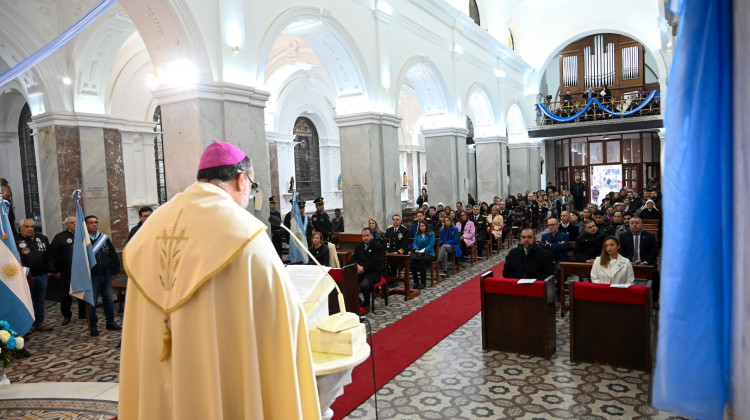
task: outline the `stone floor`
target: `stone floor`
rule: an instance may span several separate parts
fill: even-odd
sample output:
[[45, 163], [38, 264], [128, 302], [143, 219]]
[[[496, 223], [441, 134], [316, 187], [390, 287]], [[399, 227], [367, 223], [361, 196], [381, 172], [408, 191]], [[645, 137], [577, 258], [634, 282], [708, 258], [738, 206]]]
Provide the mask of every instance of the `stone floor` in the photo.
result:
[[[569, 359], [569, 318], [557, 318], [557, 351], [551, 360], [517, 354], [481, 350], [481, 322], [478, 314], [426, 353], [382, 388], [378, 393], [378, 417], [385, 419], [503, 419], [508, 418], [531, 419], [566, 418], [587, 419], [677, 419], [682, 418], [656, 409], [648, 404], [649, 373], [582, 363], [572, 363]], [[32, 410], [55, 405], [79, 411], [76, 415], [61, 418], [104, 418], [114, 410], [112, 405], [117, 398], [120, 333], [101, 329], [101, 337], [88, 337], [83, 321], [75, 320], [70, 326], [60, 327], [59, 305], [49, 302], [47, 321], [56, 327], [53, 331], [32, 334], [27, 347], [34, 355], [30, 358], [16, 361], [6, 372], [13, 384], [8, 387], [0, 387], [0, 418], [18, 418], [19, 413], [48, 418]], [[423, 291], [420, 296], [407, 302], [400, 296], [391, 296], [387, 308], [378, 297], [375, 310], [368, 315], [374, 333], [386, 327], [502, 261], [506, 254], [505, 250]], [[350, 419], [375, 419], [374, 398], [372, 397], [345, 418]]]

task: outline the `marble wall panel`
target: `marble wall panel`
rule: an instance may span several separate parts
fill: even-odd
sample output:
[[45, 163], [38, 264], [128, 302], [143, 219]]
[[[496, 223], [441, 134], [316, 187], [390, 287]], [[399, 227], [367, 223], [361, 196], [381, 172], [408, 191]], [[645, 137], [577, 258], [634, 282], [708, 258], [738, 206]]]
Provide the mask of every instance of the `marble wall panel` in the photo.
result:
[[200, 128], [201, 124], [199, 113], [199, 101], [197, 99], [165, 104], [161, 105], [164, 148], [165, 156], [165, 171], [168, 199], [180, 192], [195, 181], [195, 177], [203, 147]]
[[346, 117], [347, 122], [340, 126], [341, 163], [343, 184], [343, 200], [347, 232], [357, 233], [366, 226], [368, 218], [374, 218], [380, 226], [388, 226], [387, 221], [388, 215], [401, 211], [401, 176], [399, 164], [398, 135], [396, 119], [376, 114], [369, 114], [364, 116], [360, 125]]
[[81, 168], [83, 183], [83, 197], [82, 204], [85, 216], [96, 215], [99, 221], [99, 230], [112, 237], [109, 195], [107, 163], [104, 142], [104, 128], [79, 127], [81, 156]]
[[[51, 237], [62, 230], [60, 177], [58, 173], [57, 150], [56, 145], [57, 131], [55, 125], [36, 128], [34, 135], [34, 140], [37, 164], [37, 175], [41, 212], [37, 225], [41, 225], [43, 234]], [[17, 211], [16, 216], [17, 222], [26, 215]], [[16, 201], [23, 201], [22, 196], [16, 195]]]
[[[257, 203], [262, 208], [256, 211], [256, 200], [251, 201], [248, 210], [265, 223], [270, 213], [267, 199], [271, 194], [271, 168], [268, 148], [266, 144], [266, 138], [264, 120], [264, 108], [257, 106], [228, 101], [224, 101], [222, 107], [224, 124], [228, 141], [236, 145], [250, 156], [253, 162], [255, 182], [259, 184], [262, 195]], [[210, 144], [210, 140], [204, 141], [205, 145]]]
[[56, 137], [57, 159], [57, 169], [59, 180], [59, 190], [60, 204], [62, 213], [61, 220], [69, 216], [75, 216], [76, 212], [76, 203], [71, 196], [74, 190], [81, 189], [83, 185], [81, 170], [81, 153], [79, 137], [79, 128], [75, 126], [55, 126]]
[[116, 248], [120, 250], [125, 246], [129, 232], [127, 208], [127, 203], [124, 165], [123, 160], [122, 137], [119, 130], [105, 128], [103, 131], [109, 202], [110, 224], [111, 232], [110, 236]]
[[509, 146], [511, 172], [510, 179], [510, 194], [524, 193], [527, 190], [534, 191], [542, 189], [540, 173], [540, 149], [539, 144], [518, 144]]

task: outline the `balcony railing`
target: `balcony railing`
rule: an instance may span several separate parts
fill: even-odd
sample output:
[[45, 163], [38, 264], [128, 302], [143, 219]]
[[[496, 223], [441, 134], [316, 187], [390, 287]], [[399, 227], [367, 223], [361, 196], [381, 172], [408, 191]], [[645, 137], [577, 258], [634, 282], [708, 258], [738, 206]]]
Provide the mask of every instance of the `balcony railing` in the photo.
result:
[[603, 120], [607, 120], [657, 115], [661, 115], [661, 99], [658, 91], [654, 91], [644, 96], [643, 94], [619, 99], [600, 100], [596, 98], [585, 100], [581, 99], [568, 102], [553, 102], [536, 105], [537, 119], [537, 126]]

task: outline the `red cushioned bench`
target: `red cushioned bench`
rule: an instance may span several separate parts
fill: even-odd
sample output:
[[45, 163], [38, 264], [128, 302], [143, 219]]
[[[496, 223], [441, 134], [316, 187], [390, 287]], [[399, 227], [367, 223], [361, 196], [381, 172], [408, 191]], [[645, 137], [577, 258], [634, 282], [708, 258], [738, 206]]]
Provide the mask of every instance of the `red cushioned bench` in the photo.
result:
[[482, 336], [482, 348], [487, 349], [527, 354], [549, 359], [556, 351], [555, 306], [555, 281], [553, 275], [542, 281], [537, 281], [531, 284], [517, 284], [518, 280], [492, 277], [492, 272], [487, 272], [480, 277]]
[[611, 365], [650, 372], [652, 364], [652, 318], [651, 282], [647, 282], [646, 286], [631, 286], [626, 289], [612, 287], [608, 284], [598, 284], [578, 282], [572, 284], [570, 308], [571, 315], [570, 326], [570, 360]]

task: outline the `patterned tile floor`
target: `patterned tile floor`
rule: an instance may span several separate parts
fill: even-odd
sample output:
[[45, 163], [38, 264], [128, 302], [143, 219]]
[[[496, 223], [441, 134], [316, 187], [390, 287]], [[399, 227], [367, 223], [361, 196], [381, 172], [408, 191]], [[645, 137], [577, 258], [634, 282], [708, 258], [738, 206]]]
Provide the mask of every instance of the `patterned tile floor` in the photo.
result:
[[[382, 388], [378, 393], [378, 416], [385, 419], [501, 419], [508, 418], [531, 419], [565, 418], [588, 419], [676, 419], [681, 418], [653, 408], [647, 404], [649, 377], [647, 373], [569, 361], [569, 318], [557, 318], [557, 351], [551, 360], [516, 354], [481, 350], [481, 322], [478, 314], [421, 357]], [[69, 326], [60, 327], [59, 304], [47, 302], [47, 321], [56, 328], [52, 331], [32, 334], [27, 346], [34, 356], [17, 361], [5, 371], [13, 383], [56, 382], [118, 382], [120, 333], [101, 329], [101, 337], [88, 337], [84, 321], [76, 320]], [[382, 298], [376, 298], [376, 309], [368, 315], [374, 333], [386, 327], [502, 261], [507, 253], [507, 249], [421, 292], [420, 296], [408, 302], [396, 294], [390, 297], [388, 307], [383, 306]], [[374, 401], [372, 397], [345, 418], [350, 419], [375, 419]]]
[[[648, 403], [649, 373], [569, 361], [569, 317], [561, 318], [557, 315], [557, 351], [550, 360], [519, 354], [481, 350], [481, 318], [478, 314], [430, 350], [378, 391], [378, 417], [385, 419], [548, 419], [552, 418], [573, 419], [680, 419], [684, 418], [653, 408]], [[388, 308], [381, 306], [368, 316], [376, 332], [502, 261], [507, 254], [507, 249], [499, 254], [468, 268], [434, 287], [423, 290], [422, 295], [407, 303], [399, 296], [390, 299]], [[370, 398], [344, 419], [375, 419], [374, 398]]]

